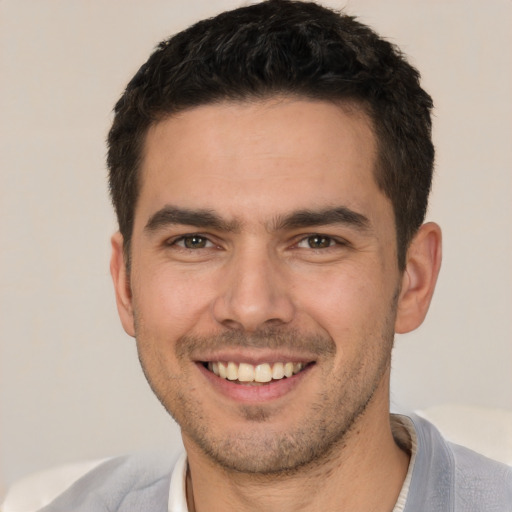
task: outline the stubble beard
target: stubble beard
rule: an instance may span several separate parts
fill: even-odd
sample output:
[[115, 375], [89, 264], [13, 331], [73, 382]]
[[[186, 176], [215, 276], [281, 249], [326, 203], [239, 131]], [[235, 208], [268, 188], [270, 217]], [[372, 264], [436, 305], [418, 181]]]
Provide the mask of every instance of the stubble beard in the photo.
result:
[[[369, 336], [360, 352], [361, 356], [351, 368], [347, 368], [339, 375], [328, 374], [331, 385], [318, 394], [301, 424], [285, 432], [272, 429], [271, 420], [277, 411], [266, 405], [240, 406], [238, 411], [248, 425], [243, 431], [214, 434], [210, 420], [204, 416], [200, 401], [194, 398], [194, 391], [187, 382], [187, 375], [170, 375], [164, 365], [160, 373], [151, 372], [153, 363], [142, 348], [145, 343], [138, 340], [147, 339], [141, 331], [137, 336], [139, 358], [147, 380], [161, 403], [181, 427], [184, 439], [194, 444], [212, 463], [229, 471], [262, 476], [292, 475], [307, 466], [321, 465], [341, 450], [357, 423], [368, 407], [389, 371], [396, 313], [396, 299], [381, 329], [380, 336]], [[267, 329], [257, 333], [230, 332], [223, 335], [210, 337], [182, 336], [175, 346], [177, 361], [190, 361], [190, 354], [202, 347], [258, 347], [273, 348], [278, 346], [291, 348], [314, 347], [317, 354], [327, 360], [333, 360], [336, 349], [334, 341], [326, 336], [301, 335], [294, 331], [277, 329]]]

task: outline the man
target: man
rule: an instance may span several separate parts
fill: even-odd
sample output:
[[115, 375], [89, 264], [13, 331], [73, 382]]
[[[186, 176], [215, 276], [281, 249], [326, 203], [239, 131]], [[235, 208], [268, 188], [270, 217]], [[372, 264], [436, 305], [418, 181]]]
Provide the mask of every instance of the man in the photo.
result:
[[419, 326], [427, 313], [441, 262], [441, 231], [435, 223], [423, 224], [431, 182], [434, 152], [430, 137], [432, 100], [419, 84], [419, 76], [395, 48], [354, 19], [313, 4], [275, 0], [229, 12], [204, 21], [162, 43], [130, 83], [116, 106], [109, 142], [110, 187], [120, 229], [113, 237], [111, 267], [120, 317], [125, 331], [136, 338], [142, 368], [155, 394], [180, 426], [186, 452], [176, 460], [112, 459], [83, 478], [45, 510], [296, 511], [506, 511], [512, 507], [512, 470], [444, 440], [433, 427], [419, 418], [389, 416], [390, 357], [395, 332], [405, 333]]

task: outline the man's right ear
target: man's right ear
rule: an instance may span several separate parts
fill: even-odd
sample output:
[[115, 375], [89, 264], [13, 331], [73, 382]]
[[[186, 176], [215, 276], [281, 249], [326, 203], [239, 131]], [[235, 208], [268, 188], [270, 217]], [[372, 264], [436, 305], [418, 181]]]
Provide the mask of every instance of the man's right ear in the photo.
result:
[[119, 316], [124, 329], [128, 335], [135, 337], [134, 318], [132, 302], [132, 296], [129, 276], [126, 265], [123, 248], [123, 238], [120, 232], [116, 232], [111, 239], [112, 255], [111, 253], [110, 270], [115, 290], [117, 307]]

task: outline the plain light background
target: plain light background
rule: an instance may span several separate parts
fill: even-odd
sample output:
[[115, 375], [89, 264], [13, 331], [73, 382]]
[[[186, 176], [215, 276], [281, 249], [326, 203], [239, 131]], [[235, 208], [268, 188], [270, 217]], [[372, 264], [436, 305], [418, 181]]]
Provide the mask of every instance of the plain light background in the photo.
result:
[[[201, 18], [241, 4], [239, 0], [138, 1], [68, 0], [0, 0], [0, 495], [13, 480], [31, 472], [66, 462], [113, 455], [177, 442], [178, 430], [148, 388], [138, 364], [133, 340], [125, 335], [118, 322], [108, 268], [110, 235], [116, 227], [106, 190], [105, 143], [113, 106], [124, 87], [158, 41]], [[508, 0], [351, 0], [327, 3], [355, 15], [402, 48], [423, 74], [423, 84], [436, 100], [434, 137], [437, 148], [436, 176], [428, 219], [440, 222], [444, 232], [444, 264], [428, 320], [416, 333], [397, 337], [392, 386], [393, 408], [410, 409], [453, 403], [512, 409], [512, 234], [511, 230], [512, 98], [511, 31], [512, 2]]]

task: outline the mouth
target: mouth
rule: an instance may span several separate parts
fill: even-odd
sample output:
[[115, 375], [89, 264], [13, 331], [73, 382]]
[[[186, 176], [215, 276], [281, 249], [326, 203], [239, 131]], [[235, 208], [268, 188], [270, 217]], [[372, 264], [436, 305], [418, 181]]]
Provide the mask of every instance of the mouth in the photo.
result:
[[248, 385], [259, 385], [290, 378], [300, 373], [315, 363], [313, 362], [281, 362], [254, 364], [243, 362], [238, 363], [231, 361], [209, 361], [201, 363], [206, 369], [221, 379], [227, 380], [237, 384]]

